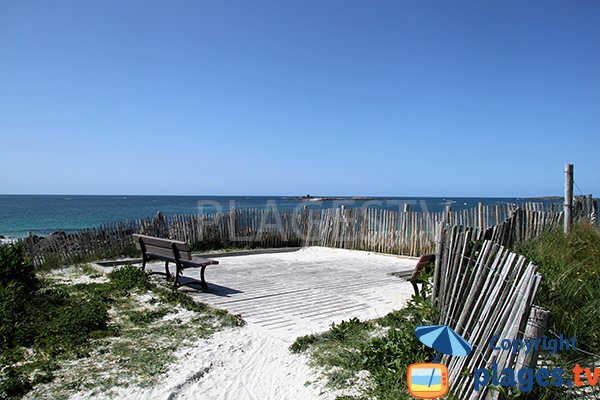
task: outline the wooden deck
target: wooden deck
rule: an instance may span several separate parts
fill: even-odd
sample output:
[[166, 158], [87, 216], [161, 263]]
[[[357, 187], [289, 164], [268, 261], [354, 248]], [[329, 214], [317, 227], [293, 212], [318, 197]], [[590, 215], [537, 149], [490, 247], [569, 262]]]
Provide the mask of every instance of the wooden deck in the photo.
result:
[[[220, 265], [207, 268], [206, 275], [209, 290], [203, 291], [199, 285], [199, 271], [195, 269], [186, 270], [181, 282], [183, 286], [179, 289], [189, 294], [195, 299], [242, 316], [244, 320], [271, 335], [286, 340], [293, 340], [298, 336], [326, 330], [332, 323], [352, 318], [369, 319], [380, 317], [395, 309], [400, 309], [413, 292], [411, 285], [403, 280], [387, 275], [391, 272], [412, 270], [418, 261], [412, 258], [391, 256], [358, 251], [312, 247], [291, 252], [222, 257], [218, 258]], [[162, 264], [148, 264], [151, 269], [163, 270]]]

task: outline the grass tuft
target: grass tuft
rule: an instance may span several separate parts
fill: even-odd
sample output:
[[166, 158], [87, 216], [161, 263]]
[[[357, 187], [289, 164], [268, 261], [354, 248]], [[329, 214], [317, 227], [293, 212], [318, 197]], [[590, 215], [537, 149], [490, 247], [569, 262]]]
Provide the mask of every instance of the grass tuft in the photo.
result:
[[290, 350], [295, 353], [307, 352], [313, 365], [322, 368], [329, 387], [342, 390], [353, 388], [357, 393], [345, 394], [337, 399], [360, 399], [367, 398], [388, 399], [409, 398], [405, 380], [408, 365], [417, 362], [424, 362], [432, 359], [432, 352], [419, 342], [414, 333], [417, 326], [431, 324], [433, 313], [430, 301], [414, 295], [406, 307], [375, 321], [360, 321], [355, 318], [334, 325], [326, 333], [300, 337], [291, 345]]
[[[582, 348], [595, 353], [600, 353], [600, 287], [600, 231], [597, 226], [582, 221], [575, 224], [570, 234], [566, 235], [558, 229], [547, 232], [536, 239], [521, 245], [517, 250], [536, 264], [543, 277], [536, 302], [550, 311], [549, 327], [552, 332], [570, 337], [575, 336]], [[582, 354], [564, 351], [565, 356], [577, 357]]]

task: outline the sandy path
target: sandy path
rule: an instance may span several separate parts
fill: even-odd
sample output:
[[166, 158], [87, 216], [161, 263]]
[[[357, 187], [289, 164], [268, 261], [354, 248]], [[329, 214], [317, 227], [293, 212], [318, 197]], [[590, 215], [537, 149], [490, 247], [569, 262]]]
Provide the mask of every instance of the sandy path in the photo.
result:
[[[272, 336], [255, 328], [247, 326], [241, 328], [219, 332], [206, 341], [199, 341], [197, 346], [179, 353], [180, 360], [173, 366], [165, 377], [164, 383], [155, 388], [147, 389], [135, 387], [117, 389], [112, 396], [100, 396], [95, 398], [140, 399], [159, 399], [172, 400], [195, 399], [235, 400], [302, 399], [329, 399], [334, 398], [333, 394], [325, 392], [315, 372], [309, 368], [306, 356], [291, 354], [288, 349], [291, 343]], [[83, 399], [90, 398], [88, 394], [83, 393], [74, 398]]]

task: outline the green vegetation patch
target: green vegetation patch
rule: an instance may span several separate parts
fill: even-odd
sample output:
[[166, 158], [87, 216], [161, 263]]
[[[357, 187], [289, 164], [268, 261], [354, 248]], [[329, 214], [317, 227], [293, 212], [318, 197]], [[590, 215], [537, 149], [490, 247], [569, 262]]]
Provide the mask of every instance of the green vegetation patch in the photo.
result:
[[[580, 347], [596, 354], [600, 352], [600, 231], [597, 226], [582, 221], [574, 225], [570, 235], [565, 235], [559, 229], [546, 232], [535, 240], [522, 244], [517, 251], [535, 263], [543, 277], [536, 301], [541, 306], [551, 311], [549, 327], [552, 332], [570, 337], [576, 336]], [[577, 353], [563, 352], [565, 356], [578, 357]]]
[[175, 351], [201, 338], [207, 338], [217, 330], [242, 324], [240, 319], [227, 313], [193, 301], [189, 296], [174, 290], [161, 280], [153, 281], [139, 268], [126, 266], [110, 273], [107, 278], [86, 267], [70, 269], [71, 277], [66, 279], [55, 271], [40, 278], [24, 258], [20, 245], [0, 247], [0, 398], [17, 399], [28, 393], [35, 398], [63, 398], [74, 392], [106, 393], [116, 386], [152, 385], [175, 358]]
[[[566, 337], [577, 337], [577, 347], [586, 352], [576, 351], [558, 352], [555, 356], [542, 352], [540, 355], [544, 363], [551, 367], [559, 367], [569, 370], [577, 363], [586, 367], [598, 367], [600, 347], [600, 231], [596, 225], [581, 221], [573, 225], [572, 231], [566, 236], [561, 229], [555, 229], [544, 233], [536, 239], [521, 244], [517, 251], [536, 264], [543, 277], [536, 300], [537, 304], [550, 311], [547, 337], [562, 334]], [[574, 393], [564, 388], [543, 388], [536, 386], [525, 398], [550, 400], [574, 398]], [[600, 398], [600, 387], [588, 389], [588, 398]]]
[[406, 385], [406, 375], [408, 366], [412, 363], [430, 361], [433, 355], [430, 350], [419, 342], [415, 335], [416, 326], [432, 324], [433, 315], [430, 301], [414, 295], [405, 308], [389, 314], [382, 319], [371, 321], [360, 321], [356, 318], [333, 325], [328, 331], [322, 334], [304, 336], [297, 339], [289, 349], [294, 353], [307, 352], [313, 365], [320, 368], [327, 380], [327, 384], [331, 389], [352, 390], [353, 394], [338, 397], [338, 399], [396, 399], [410, 398]]

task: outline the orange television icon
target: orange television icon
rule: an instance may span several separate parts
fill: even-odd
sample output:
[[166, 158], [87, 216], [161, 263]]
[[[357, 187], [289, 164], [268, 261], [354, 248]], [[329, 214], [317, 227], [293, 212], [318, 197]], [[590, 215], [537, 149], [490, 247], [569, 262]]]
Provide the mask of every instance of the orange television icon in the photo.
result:
[[437, 363], [416, 363], [409, 366], [407, 374], [407, 385], [410, 392], [414, 397], [421, 399], [430, 399], [442, 397], [448, 393], [448, 371], [446, 365]]

